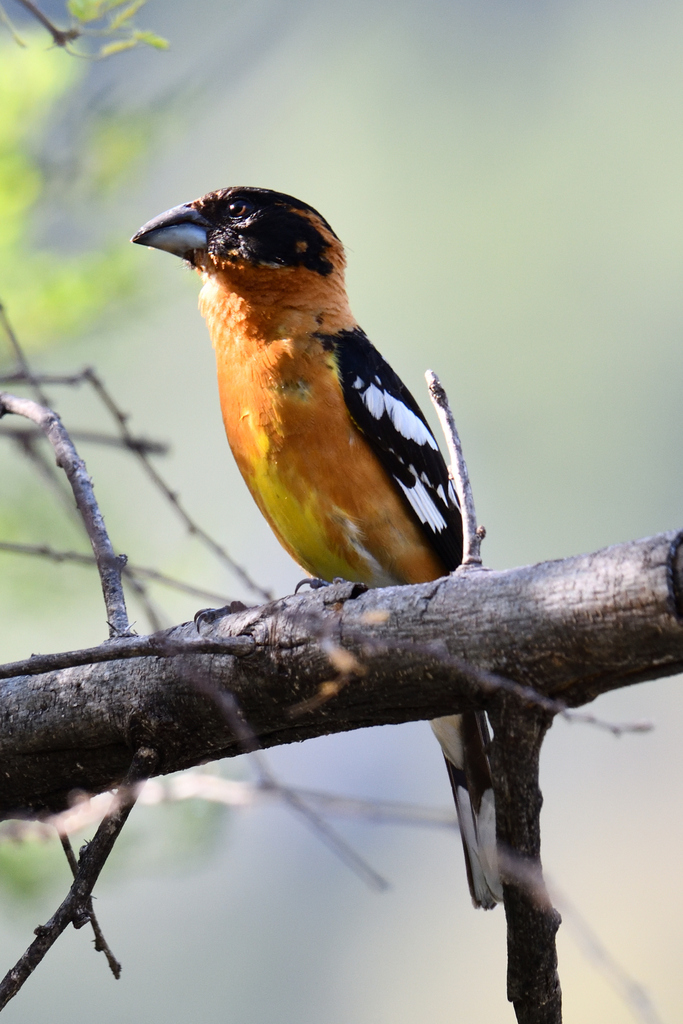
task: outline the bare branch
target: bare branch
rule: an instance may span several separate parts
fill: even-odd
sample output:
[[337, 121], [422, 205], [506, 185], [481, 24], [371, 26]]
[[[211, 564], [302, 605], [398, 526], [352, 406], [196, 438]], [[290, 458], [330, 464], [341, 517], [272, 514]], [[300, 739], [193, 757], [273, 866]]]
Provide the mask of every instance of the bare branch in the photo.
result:
[[[178, 580], [156, 570], [127, 562], [122, 574], [127, 578], [139, 577], [204, 600], [214, 601], [223, 606], [229, 604], [232, 599], [222, 594]], [[94, 556], [72, 551], [57, 550], [47, 545], [32, 545], [0, 541], [0, 551], [42, 558], [59, 563], [67, 562], [96, 568], [97, 563]]]
[[0, 666], [0, 680], [25, 675], [35, 675], [60, 669], [144, 657], [162, 658], [201, 653], [225, 654], [237, 657], [245, 656], [253, 651], [254, 645], [253, 639], [247, 636], [241, 636], [223, 639], [191, 638], [175, 641], [171, 636], [171, 630], [144, 637], [113, 637], [105, 643], [96, 647], [58, 654], [32, 655], [30, 659], [10, 663]]
[[[72, 440], [104, 446], [142, 452], [147, 455], [167, 455], [170, 447], [165, 443], [145, 438], [134, 438], [130, 441], [125, 441], [119, 437], [94, 431], [76, 430], [69, 431]], [[36, 439], [43, 437], [39, 430], [1, 426], [0, 435], [15, 440], [20, 440], [25, 437]], [[6, 382], [0, 379], [0, 383]]]
[[81, 34], [80, 30], [76, 27], [66, 30], [58, 29], [31, 0], [15, 0], [23, 7], [49, 32], [55, 45], [64, 48], [71, 42], [78, 38]]
[[124, 636], [128, 634], [129, 625], [121, 582], [121, 573], [125, 560], [116, 556], [107, 533], [103, 518], [95, 498], [92, 483], [86, 469], [58, 415], [51, 410], [31, 400], [0, 392], [0, 417], [7, 413], [23, 416], [38, 425], [53, 447], [58, 465], [65, 471], [70, 483], [97, 561], [111, 636]]
[[[148, 477], [163, 495], [183, 522], [190, 535], [196, 537], [216, 556], [253, 592], [257, 594], [264, 600], [269, 601], [273, 596], [270, 590], [262, 587], [252, 579], [245, 569], [232, 558], [223, 546], [214, 540], [190, 515], [180, 501], [177, 493], [171, 489], [142, 451], [133, 449]], [[128, 417], [119, 407], [99, 377], [92, 368], [86, 368], [83, 372], [83, 379], [89, 383], [117, 423], [122, 438], [128, 443], [134, 439], [127, 426]]]
[[[353, 598], [351, 584], [337, 585], [218, 618], [200, 637], [191, 623], [152, 637], [110, 641], [89, 651], [35, 657], [0, 668], [0, 677], [17, 677], [0, 685], [0, 751], [4, 772], [0, 782], [0, 815], [24, 809], [55, 811], [68, 805], [67, 794], [76, 787], [92, 792], [112, 787], [121, 776], [130, 739], [144, 727], [147, 742], [163, 751], [165, 772], [243, 751], [234, 735], [192, 681], [196, 674], [235, 696], [262, 748], [365, 726], [427, 719], [479, 708], [493, 709], [506, 694], [523, 712], [556, 713], [556, 709], [584, 704], [607, 690], [678, 672], [683, 668], [683, 629], [673, 597], [682, 585], [683, 565], [677, 569], [681, 534], [672, 533], [570, 559], [501, 572], [467, 573], [416, 586], [371, 590]], [[366, 673], [341, 688], [334, 698], [293, 719], [288, 709], [315, 695], [330, 676], [330, 658], [319, 642], [326, 635], [363, 665]], [[64, 664], [85, 666], [52, 671]]]
[[[104, 936], [94, 912], [92, 897], [88, 897], [85, 906], [87, 917], [91, 925], [95, 939], [95, 950], [104, 953], [114, 978], [119, 981], [121, 973], [121, 965], [112, 952]], [[75, 880], [78, 873], [78, 862], [73, 851], [68, 835], [58, 830], [59, 838]], [[74, 919], [74, 927], [78, 924]]]
[[431, 400], [439, 419], [447, 444], [450, 459], [449, 472], [454, 484], [462, 515], [463, 527], [463, 567], [481, 565], [480, 547], [485, 534], [483, 527], [477, 527], [475, 508], [472, 490], [459, 436], [445, 390], [438, 377], [433, 371], [429, 370], [425, 375]]
[[[203, 529], [189, 513], [181, 502], [177, 493], [166, 482], [149, 460], [149, 443], [136, 438], [128, 428], [128, 415], [123, 412], [93, 368], [88, 367], [76, 375], [34, 375], [22, 355], [23, 372], [7, 375], [0, 380], [7, 383], [32, 383], [77, 386], [83, 383], [89, 384], [118, 426], [121, 444], [136, 454], [146, 475], [169, 503], [183, 523], [190, 535], [195, 537], [238, 577], [247, 588], [264, 600], [272, 600], [272, 592], [256, 583], [242, 566], [235, 561], [225, 548]], [[17, 346], [16, 336], [12, 335]]]
[[[22, 348], [10, 322], [4, 305], [0, 299], [0, 321], [21, 371], [17, 376], [23, 378], [25, 382], [29, 384], [34, 392], [36, 398], [41, 405], [49, 407], [50, 403], [39, 381], [33, 374]], [[23, 5], [30, 10], [27, 3]], [[17, 0], [20, 4], [23, 0]], [[39, 20], [44, 16], [40, 15]]]
[[100, 825], [94, 838], [81, 852], [77, 874], [67, 896], [47, 924], [36, 929], [36, 938], [17, 963], [8, 973], [0, 984], [0, 1011], [14, 997], [68, 925], [88, 914], [88, 905], [94, 886], [109, 855], [136, 801], [138, 789], [136, 784], [154, 771], [157, 763], [156, 752], [148, 748], [141, 748], [137, 752], [125, 777], [119, 792], [112, 802], [112, 808]]

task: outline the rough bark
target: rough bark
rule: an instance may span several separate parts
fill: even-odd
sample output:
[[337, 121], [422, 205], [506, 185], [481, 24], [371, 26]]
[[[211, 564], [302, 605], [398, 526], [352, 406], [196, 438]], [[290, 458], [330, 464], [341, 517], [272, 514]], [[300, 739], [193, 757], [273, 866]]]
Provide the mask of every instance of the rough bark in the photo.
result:
[[504, 884], [504, 900], [507, 924], [508, 966], [508, 999], [513, 1003], [519, 1024], [561, 1024], [561, 992], [557, 966], [555, 938], [560, 922], [560, 916], [551, 904], [543, 882], [540, 854], [540, 816], [542, 796], [539, 786], [539, 759], [541, 744], [552, 718], [546, 713], [520, 708], [518, 703], [504, 697], [497, 707], [490, 710], [495, 739], [491, 749], [491, 762], [496, 800], [497, 837], [500, 849]]
[[[348, 729], [434, 717], [474, 708], [487, 708], [494, 730], [491, 754], [508, 933], [508, 992], [520, 1024], [561, 1024], [561, 999], [555, 945], [559, 916], [549, 903], [541, 874], [538, 763], [543, 736], [558, 707], [582, 705], [606, 690], [683, 671], [683, 533], [670, 533], [577, 557], [503, 572], [471, 568], [426, 585], [365, 591], [352, 584], [341, 584], [232, 614], [209, 616], [201, 625], [201, 637], [191, 622], [149, 638], [111, 640], [92, 651], [27, 661], [19, 674], [0, 682], [0, 817], [62, 809], [75, 788], [95, 792], [120, 783], [136, 749], [153, 748], [160, 774], [244, 750], [245, 729], [265, 747]], [[220, 710], [227, 700], [240, 709], [248, 728]]]
[[[192, 653], [129, 659], [16, 677], [0, 682], [0, 815], [62, 808], [72, 790], [98, 791], [116, 784], [125, 772], [133, 750], [146, 743], [160, 752], [160, 771], [167, 772], [240, 751], [240, 746], [206, 690], [207, 685], [233, 693], [263, 747], [366, 726], [431, 718], [469, 708], [493, 706], [497, 691], [483, 685], [463, 664], [521, 683], [577, 707], [609, 689], [683, 670], [681, 533], [670, 533], [573, 558], [501, 572], [471, 569], [429, 584], [358, 593], [348, 584], [300, 595], [221, 618], [202, 632], [212, 639], [250, 636], [254, 646], [246, 656]], [[307, 712], [292, 714], [292, 708], [320, 693], [321, 683], [343, 677], [345, 684], [330, 699], [311, 703]], [[351, 651], [364, 667], [351, 678], [334, 668], [337, 648]], [[193, 623], [168, 631], [169, 644], [198, 638]]]

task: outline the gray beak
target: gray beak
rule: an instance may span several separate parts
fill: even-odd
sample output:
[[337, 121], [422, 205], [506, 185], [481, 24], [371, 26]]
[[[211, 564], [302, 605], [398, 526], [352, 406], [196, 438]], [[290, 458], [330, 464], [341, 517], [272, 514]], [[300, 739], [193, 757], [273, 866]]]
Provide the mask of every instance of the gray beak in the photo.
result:
[[131, 242], [166, 251], [186, 259], [194, 250], [206, 250], [208, 243], [208, 229], [213, 225], [189, 204], [185, 204], [170, 209], [148, 222], [131, 238]]

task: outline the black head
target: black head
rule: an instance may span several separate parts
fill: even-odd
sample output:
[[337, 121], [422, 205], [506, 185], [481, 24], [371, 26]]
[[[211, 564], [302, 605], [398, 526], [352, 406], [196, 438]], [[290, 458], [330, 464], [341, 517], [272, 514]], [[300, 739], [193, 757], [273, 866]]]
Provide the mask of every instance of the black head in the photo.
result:
[[250, 187], [232, 187], [212, 192], [195, 201], [169, 210], [144, 225], [131, 240], [136, 243], [169, 251], [193, 263], [198, 253], [207, 253], [220, 264], [244, 261], [252, 265], [270, 267], [303, 267], [322, 275], [329, 275], [334, 269], [329, 257], [331, 247], [341, 249], [341, 244], [329, 225], [316, 210], [291, 196], [269, 190]]

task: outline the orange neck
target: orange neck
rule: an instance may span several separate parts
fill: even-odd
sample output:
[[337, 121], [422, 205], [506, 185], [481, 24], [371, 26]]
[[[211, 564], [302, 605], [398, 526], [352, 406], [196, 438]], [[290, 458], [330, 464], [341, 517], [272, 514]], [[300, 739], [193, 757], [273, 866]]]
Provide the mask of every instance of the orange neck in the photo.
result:
[[276, 340], [320, 333], [334, 334], [343, 329], [351, 329], [356, 325], [345, 292], [343, 251], [340, 246], [330, 254], [334, 269], [327, 277], [303, 267], [273, 267], [257, 266], [241, 261], [220, 264], [207, 254], [196, 267], [205, 281], [199, 299], [200, 311], [207, 321], [214, 347], [242, 339], [267, 345]]

